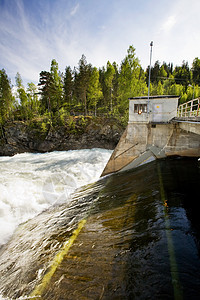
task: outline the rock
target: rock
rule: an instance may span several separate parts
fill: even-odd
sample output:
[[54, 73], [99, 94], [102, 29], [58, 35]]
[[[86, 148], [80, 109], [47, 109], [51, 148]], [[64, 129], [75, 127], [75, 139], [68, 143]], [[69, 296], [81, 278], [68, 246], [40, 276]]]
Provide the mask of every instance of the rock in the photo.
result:
[[8, 123], [3, 126], [2, 133], [0, 137], [0, 156], [10, 155], [9, 156], [19, 153], [28, 152], [48, 152], [55, 151], [72, 150], [88, 148], [97, 148], [114, 149], [118, 142], [124, 130], [124, 128], [117, 120], [104, 118], [98, 119], [88, 119], [82, 125], [80, 120], [76, 117], [76, 126], [73, 130], [65, 126], [58, 126], [55, 128], [51, 128], [44, 133], [41, 128], [32, 126], [32, 127], [24, 122], [16, 122]]

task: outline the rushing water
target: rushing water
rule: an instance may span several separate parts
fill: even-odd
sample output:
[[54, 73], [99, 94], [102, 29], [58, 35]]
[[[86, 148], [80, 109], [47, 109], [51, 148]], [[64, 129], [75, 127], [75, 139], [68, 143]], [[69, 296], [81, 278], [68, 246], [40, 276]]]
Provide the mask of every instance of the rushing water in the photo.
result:
[[[2, 158], [2, 165], [5, 171], [2, 181], [4, 199], [9, 199], [7, 188], [14, 189], [16, 179], [22, 183], [23, 193], [9, 193], [18, 200], [17, 204], [23, 203], [16, 215], [12, 200], [4, 201], [10, 208], [9, 212], [11, 221], [16, 226], [23, 221], [23, 216], [29, 220], [19, 226], [10, 240], [0, 248], [0, 290], [3, 297], [10, 299], [69, 299], [200, 299], [200, 241], [199, 198], [200, 166], [197, 159], [168, 159], [153, 162], [131, 171], [104, 177], [94, 182], [99, 176], [111, 152], [97, 149], [93, 150], [78, 151], [33, 155], [29, 154], [19, 155], [13, 158]], [[62, 246], [74, 239], [70, 249], [64, 251]], [[91, 183], [73, 192], [76, 187], [87, 182]], [[34, 291], [38, 291], [39, 286], [40, 294], [33, 298]], [[31, 185], [32, 192], [28, 193], [27, 183]], [[78, 224], [85, 225], [77, 232]], [[2, 242], [6, 242], [7, 238], [2, 235]], [[56, 267], [52, 273], [52, 268], [56, 260]], [[24, 195], [26, 191], [28, 196], [25, 201]], [[31, 204], [35, 196], [35, 205]], [[33, 211], [32, 217], [27, 211]], [[17, 221], [18, 214], [22, 218]], [[12, 231], [8, 231], [9, 237]], [[36, 187], [34, 191], [32, 184]], [[9, 220], [5, 220], [9, 225]]]
[[19, 224], [32, 218], [42, 211], [57, 203], [70, 201], [70, 195], [77, 188], [88, 183], [98, 180], [104, 167], [108, 160], [112, 151], [101, 149], [96, 149], [88, 150], [82, 150], [55, 152], [43, 154], [32, 154], [28, 153], [16, 155], [12, 157], [0, 157], [0, 241], [0, 245], [8, 241], [13, 232]]

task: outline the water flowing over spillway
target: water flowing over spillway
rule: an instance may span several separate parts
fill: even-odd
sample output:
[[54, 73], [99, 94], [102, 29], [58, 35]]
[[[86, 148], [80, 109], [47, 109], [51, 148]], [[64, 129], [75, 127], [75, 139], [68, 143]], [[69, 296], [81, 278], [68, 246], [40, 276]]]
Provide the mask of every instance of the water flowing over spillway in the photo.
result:
[[70, 201], [70, 194], [74, 192], [76, 188], [91, 182], [98, 180], [112, 152], [111, 150], [98, 149], [86, 150], [88, 149], [81, 150], [56, 152], [42, 154], [32, 154], [28, 153], [15, 155], [14, 157], [0, 157], [0, 228], [4, 228], [0, 232], [0, 245], [8, 241], [14, 230], [19, 224], [32, 218], [45, 209], [57, 203]]
[[[1, 181], [4, 199], [9, 199], [7, 188], [11, 188], [15, 178], [23, 182], [22, 192], [10, 193], [18, 199], [22, 199], [20, 210], [21, 219], [17, 221], [14, 204], [1, 201], [10, 207], [11, 223], [15, 224], [16, 231], [8, 231], [9, 239], [2, 235], [2, 245], [0, 249], [0, 293], [3, 299], [70, 299], [186, 299], [200, 299], [200, 226], [198, 205], [200, 174], [200, 165], [197, 159], [169, 159], [156, 161], [133, 170], [98, 179], [111, 153], [106, 150], [94, 149], [88, 150], [33, 155], [29, 154], [18, 155], [12, 158], [2, 158], [3, 172], [13, 172], [14, 177], [2, 176]], [[32, 188], [35, 192], [35, 205], [31, 204], [34, 192], [28, 193], [27, 184], [32, 182], [38, 188]], [[34, 212], [31, 217], [27, 212], [28, 207]], [[31, 166], [31, 172], [26, 173], [26, 166]], [[24, 198], [27, 192], [26, 205]]]

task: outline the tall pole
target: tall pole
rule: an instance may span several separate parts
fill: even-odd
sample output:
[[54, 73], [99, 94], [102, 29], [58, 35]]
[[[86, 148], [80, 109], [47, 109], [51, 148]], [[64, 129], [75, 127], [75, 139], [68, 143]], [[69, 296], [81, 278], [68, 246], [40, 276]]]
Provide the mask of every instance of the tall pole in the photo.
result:
[[149, 115], [149, 103], [150, 89], [150, 81], [151, 71], [151, 67], [152, 53], [153, 41], [151, 41], [150, 46], [151, 47], [150, 50], [150, 62], [149, 71], [148, 86], [148, 104], [147, 111]]

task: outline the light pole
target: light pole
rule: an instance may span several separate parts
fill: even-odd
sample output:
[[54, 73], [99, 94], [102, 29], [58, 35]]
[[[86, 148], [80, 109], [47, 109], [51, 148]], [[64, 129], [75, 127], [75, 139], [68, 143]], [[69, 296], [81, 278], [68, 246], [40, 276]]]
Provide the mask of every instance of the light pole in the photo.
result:
[[148, 86], [148, 99], [147, 112], [149, 115], [149, 103], [150, 89], [150, 79], [151, 71], [151, 67], [152, 53], [153, 41], [151, 41], [150, 46], [151, 47], [150, 50], [150, 62], [149, 71]]

